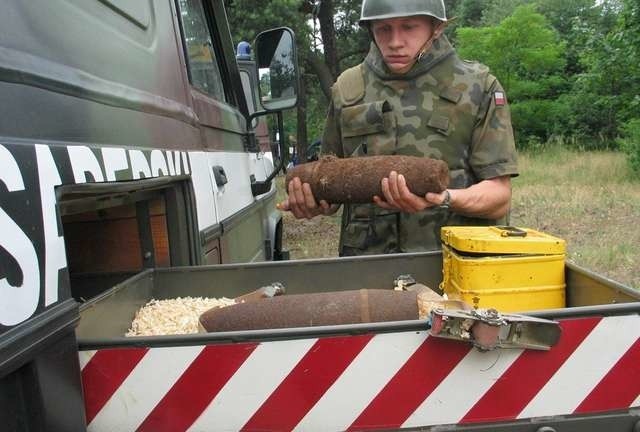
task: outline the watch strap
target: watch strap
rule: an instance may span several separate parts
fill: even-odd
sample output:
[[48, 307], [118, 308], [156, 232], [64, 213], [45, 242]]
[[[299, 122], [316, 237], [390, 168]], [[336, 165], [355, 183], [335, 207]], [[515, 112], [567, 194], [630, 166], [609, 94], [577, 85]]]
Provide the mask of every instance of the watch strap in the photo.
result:
[[445, 196], [444, 199], [440, 205], [440, 207], [446, 209], [450, 209], [451, 207], [451, 195], [448, 189], [444, 191]]

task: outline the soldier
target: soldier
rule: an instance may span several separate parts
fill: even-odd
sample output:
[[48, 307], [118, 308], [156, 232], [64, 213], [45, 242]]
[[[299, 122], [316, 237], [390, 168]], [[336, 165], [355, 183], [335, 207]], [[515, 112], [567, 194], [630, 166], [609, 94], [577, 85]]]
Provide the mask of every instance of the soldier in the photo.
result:
[[[448, 225], [491, 225], [503, 223], [509, 209], [511, 197], [511, 177], [518, 175], [517, 159], [509, 110], [503, 88], [485, 65], [460, 59], [443, 32], [447, 22], [443, 0], [363, 0], [360, 23], [372, 37], [370, 50], [363, 63], [342, 73], [334, 86], [322, 143], [322, 152], [344, 157], [393, 154], [423, 156], [446, 160], [451, 174], [449, 189], [440, 194], [414, 195], [402, 175], [392, 172], [382, 182], [383, 197], [374, 197], [375, 204], [345, 205], [341, 225], [340, 256], [425, 251], [440, 248], [440, 227]], [[295, 178], [289, 185], [287, 200], [279, 204], [280, 209], [292, 212], [297, 219], [333, 214], [339, 207], [322, 201], [317, 203], [308, 185]]]

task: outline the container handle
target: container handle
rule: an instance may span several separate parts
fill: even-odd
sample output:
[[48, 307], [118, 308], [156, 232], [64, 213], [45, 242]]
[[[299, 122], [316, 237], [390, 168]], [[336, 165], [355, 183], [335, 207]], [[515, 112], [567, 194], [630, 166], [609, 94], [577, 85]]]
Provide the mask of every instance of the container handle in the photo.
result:
[[524, 230], [520, 228], [512, 226], [496, 226], [497, 229], [501, 231], [500, 234], [503, 237], [526, 237], [528, 233]]

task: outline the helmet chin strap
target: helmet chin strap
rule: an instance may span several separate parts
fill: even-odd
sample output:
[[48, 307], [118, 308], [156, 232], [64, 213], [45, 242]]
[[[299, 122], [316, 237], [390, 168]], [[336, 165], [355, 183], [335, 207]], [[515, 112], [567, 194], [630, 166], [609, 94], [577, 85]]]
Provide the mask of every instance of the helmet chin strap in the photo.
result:
[[446, 27], [446, 23], [440, 22], [433, 32], [431, 36], [423, 45], [414, 58], [419, 62], [422, 60], [425, 55], [430, 49], [432, 47], [433, 41], [440, 37], [444, 31], [445, 27]]

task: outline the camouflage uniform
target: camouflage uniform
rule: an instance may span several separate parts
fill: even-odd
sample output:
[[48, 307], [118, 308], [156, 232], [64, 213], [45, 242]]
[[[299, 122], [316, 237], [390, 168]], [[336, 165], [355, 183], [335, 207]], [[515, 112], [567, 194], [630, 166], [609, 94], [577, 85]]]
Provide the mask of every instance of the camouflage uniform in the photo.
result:
[[[436, 40], [428, 53], [405, 75], [395, 75], [388, 70], [376, 45], [372, 43], [370, 52], [362, 64], [342, 75], [334, 86], [322, 143], [322, 152], [343, 157], [394, 154], [432, 157], [446, 161], [450, 169], [451, 178], [449, 189], [466, 188], [482, 180], [508, 175], [518, 176], [517, 159], [508, 105], [496, 104], [496, 92], [504, 92], [501, 86], [484, 65], [460, 59], [444, 35]], [[352, 255], [424, 251], [440, 249], [440, 227], [448, 225], [492, 225], [501, 221], [462, 216], [446, 209], [436, 207], [413, 214], [383, 209], [373, 204], [344, 206], [340, 242], [340, 255]]]

